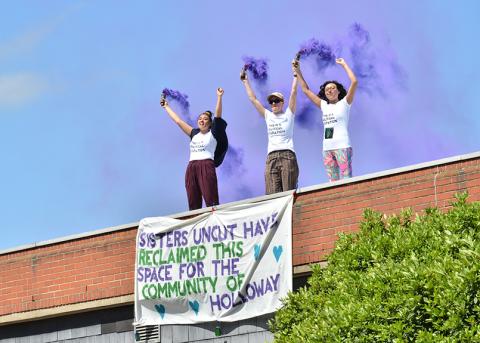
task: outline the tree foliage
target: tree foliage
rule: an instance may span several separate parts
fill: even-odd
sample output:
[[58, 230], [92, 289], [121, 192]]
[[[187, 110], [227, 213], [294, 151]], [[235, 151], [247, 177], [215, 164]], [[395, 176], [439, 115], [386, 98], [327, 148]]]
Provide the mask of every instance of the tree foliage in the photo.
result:
[[341, 235], [326, 267], [313, 266], [313, 273], [308, 282], [309, 286], [289, 295], [284, 302], [284, 306], [270, 323], [276, 342], [476, 342], [480, 342], [480, 203], [466, 203], [467, 195], [459, 195], [447, 214], [435, 209], [427, 209], [424, 214], [413, 217], [411, 210], [405, 210], [398, 216], [387, 217], [377, 212], [366, 209], [358, 234]]

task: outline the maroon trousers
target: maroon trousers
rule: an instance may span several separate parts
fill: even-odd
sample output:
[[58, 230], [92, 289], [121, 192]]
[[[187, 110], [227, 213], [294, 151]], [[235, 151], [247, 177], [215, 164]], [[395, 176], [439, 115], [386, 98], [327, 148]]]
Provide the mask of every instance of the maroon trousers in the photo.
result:
[[215, 166], [213, 160], [209, 159], [207, 160], [200, 160], [190, 161], [187, 167], [185, 178], [185, 184], [188, 200], [190, 210], [200, 209], [202, 206], [202, 196], [207, 207], [218, 205], [219, 201], [217, 181]]

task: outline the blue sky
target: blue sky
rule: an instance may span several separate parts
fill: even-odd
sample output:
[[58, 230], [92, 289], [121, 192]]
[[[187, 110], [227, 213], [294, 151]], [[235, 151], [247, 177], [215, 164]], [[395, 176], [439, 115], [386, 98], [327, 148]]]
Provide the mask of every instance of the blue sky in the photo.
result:
[[[184, 172], [188, 159], [188, 139], [169, 119], [157, 104], [163, 87], [177, 89], [189, 96], [191, 117], [214, 107], [217, 87], [224, 87], [224, 113], [232, 149], [224, 164], [217, 170], [221, 203], [264, 194], [263, 171], [267, 145], [265, 124], [248, 101], [238, 76], [243, 56], [266, 58], [270, 67], [267, 84], [256, 88], [259, 96], [277, 89], [288, 94], [291, 82], [290, 62], [302, 43], [313, 38], [341, 48], [340, 55], [353, 64], [350, 52], [355, 40], [349, 33], [353, 24], [358, 23], [368, 32], [370, 40], [364, 51], [362, 63], [371, 63], [376, 73], [362, 80], [365, 87], [357, 93], [351, 112], [350, 130], [354, 152], [354, 175], [360, 175], [480, 150], [480, 113], [477, 99], [479, 72], [477, 67], [480, 1], [379, 1], [344, 1], [341, 6], [322, 1], [248, 1], [240, 2], [216, 1], [101, 1], [18, 1], [1, 4], [0, 20], [0, 152], [2, 157], [0, 205], [2, 217], [1, 249], [137, 221], [144, 217], [166, 215], [184, 211], [187, 207], [184, 185]], [[297, 99], [304, 110], [306, 122], [296, 124], [294, 140], [300, 167], [299, 187], [327, 182], [321, 159], [321, 129], [320, 112], [311, 106], [300, 91]], [[342, 71], [334, 67], [319, 71], [312, 58], [301, 62], [309, 86], [315, 90], [326, 79], [335, 78], [344, 83], [348, 80]]]

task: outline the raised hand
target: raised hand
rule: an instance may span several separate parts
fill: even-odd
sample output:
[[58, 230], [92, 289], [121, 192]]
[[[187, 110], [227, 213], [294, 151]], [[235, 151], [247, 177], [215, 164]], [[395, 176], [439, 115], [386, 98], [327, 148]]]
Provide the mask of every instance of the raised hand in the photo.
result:
[[241, 82], [242, 81], [246, 80], [248, 79], [247, 74], [245, 68], [242, 68], [240, 75]]
[[223, 96], [224, 92], [224, 90], [220, 87], [218, 88], [217, 89], [217, 96]]
[[354, 73], [343, 58], [337, 58], [336, 61], [337, 64], [341, 65], [346, 72], [349, 78], [351, 83], [347, 92], [346, 97], [345, 97], [348, 104], [352, 103], [357, 86], [358, 82], [356, 77]]
[[168, 106], [168, 103], [164, 97], [162, 96], [160, 100], [160, 106], [164, 108]]
[[292, 60], [292, 66], [293, 76], [296, 77], [297, 77], [298, 72], [299, 74], [300, 65], [299, 61], [297, 59], [293, 59], [295, 60]]

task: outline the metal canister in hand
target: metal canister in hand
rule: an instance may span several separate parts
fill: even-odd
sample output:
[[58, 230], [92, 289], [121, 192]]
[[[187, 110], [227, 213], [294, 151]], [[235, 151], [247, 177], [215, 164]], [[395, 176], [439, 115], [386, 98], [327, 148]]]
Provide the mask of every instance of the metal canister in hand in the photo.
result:
[[299, 52], [298, 51], [295, 57], [294, 67], [298, 67], [299, 66], [299, 62], [301, 57], [301, 53]]
[[240, 76], [241, 81], [242, 80], [245, 80], [246, 78], [247, 65], [245, 64], [242, 69]]
[[[298, 68], [299, 67], [299, 63], [301, 56], [301, 54], [302, 53], [298, 52], [297, 53], [294, 60], [293, 65], [294, 68]], [[296, 77], [297, 77], [297, 74], [295, 70], [294, 71], [293, 76]]]
[[160, 104], [162, 107], [165, 106], [166, 98], [166, 94], [162, 92], [161, 98], [160, 100]]

